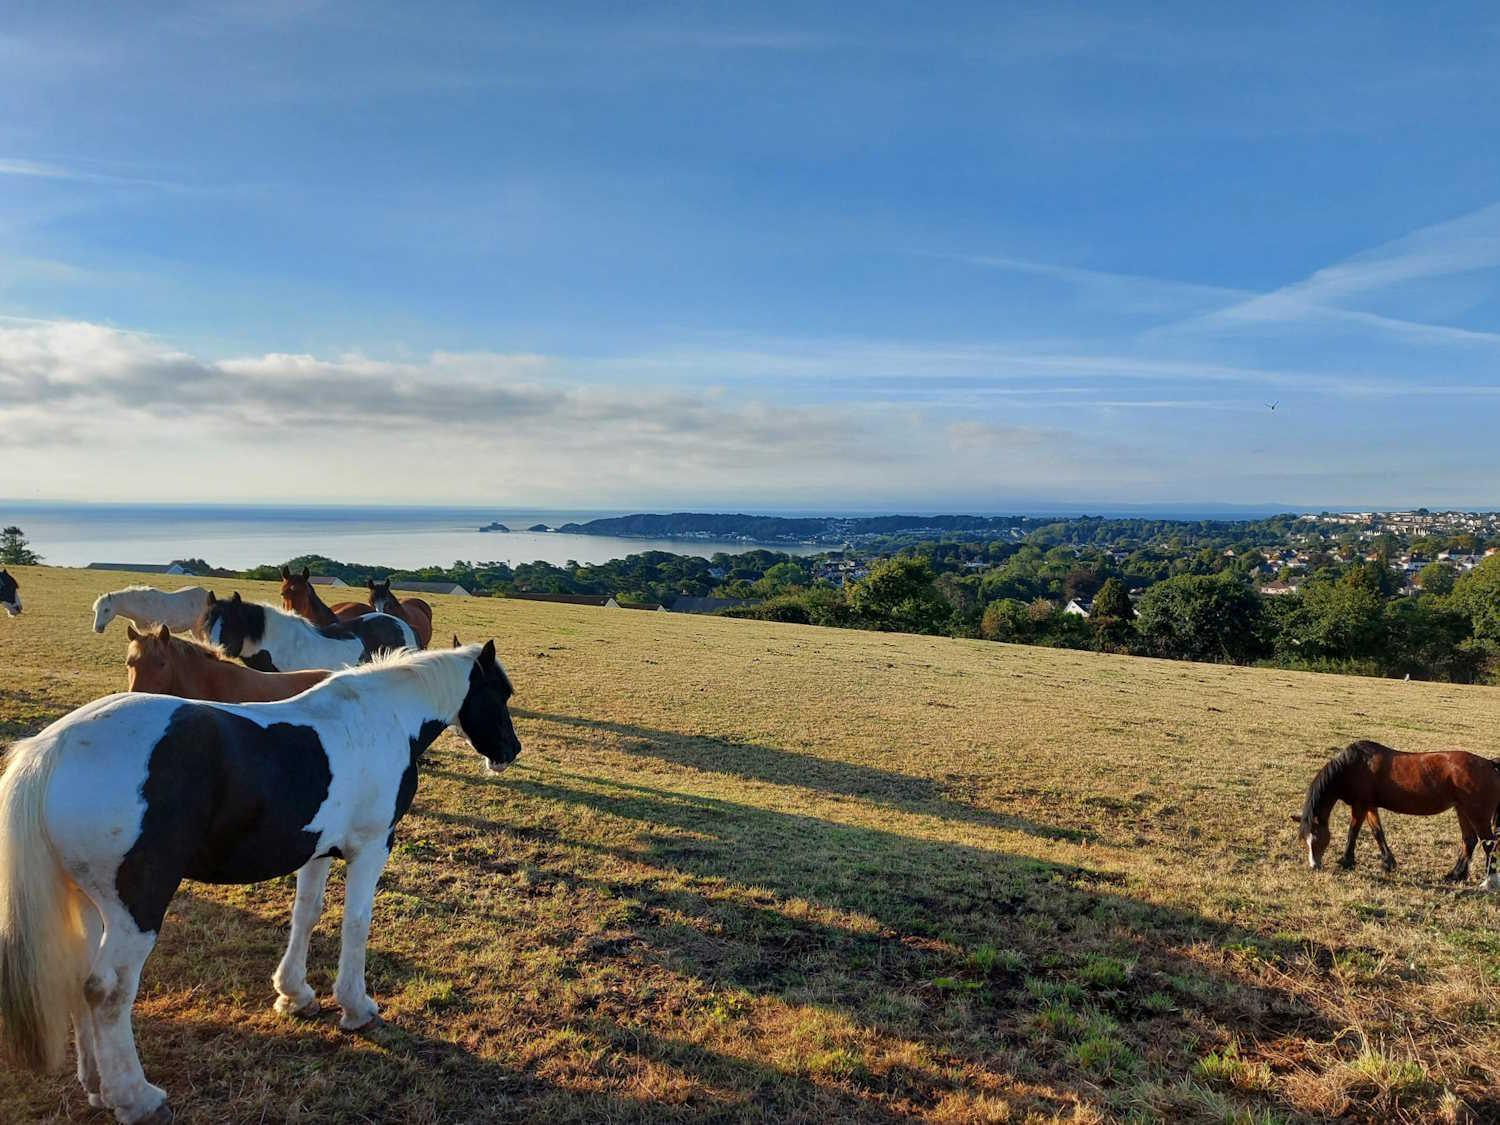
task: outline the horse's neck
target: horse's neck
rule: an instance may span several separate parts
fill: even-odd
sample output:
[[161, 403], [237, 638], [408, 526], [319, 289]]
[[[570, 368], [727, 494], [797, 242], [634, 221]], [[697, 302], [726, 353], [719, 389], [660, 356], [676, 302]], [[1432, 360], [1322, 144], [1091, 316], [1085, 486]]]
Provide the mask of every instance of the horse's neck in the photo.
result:
[[309, 583], [307, 589], [309, 601], [310, 617], [317, 625], [328, 625], [337, 623], [338, 618], [332, 611], [321, 599], [315, 588]]
[[[264, 614], [265, 626], [261, 637], [257, 642], [247, 638], [244, 646], [247, 650], [254, 644], [255, 652], [268, 651], [274, 656], [286, 657], [302, 654], [306, 647], [307, 638], [315, 634], [314, 628], [303, 619], [273, 612], [268, 607]], [[254, 655], [254, 652], [247, 652], [243, 655]]]
[[212, 672], [209, 661], [200, 657], [196, 654], [182, 653], [174, 653], [171, 657], [173, 668], [173, 677], [185, 698], [211, 700], [221, 698], [215, 691]]

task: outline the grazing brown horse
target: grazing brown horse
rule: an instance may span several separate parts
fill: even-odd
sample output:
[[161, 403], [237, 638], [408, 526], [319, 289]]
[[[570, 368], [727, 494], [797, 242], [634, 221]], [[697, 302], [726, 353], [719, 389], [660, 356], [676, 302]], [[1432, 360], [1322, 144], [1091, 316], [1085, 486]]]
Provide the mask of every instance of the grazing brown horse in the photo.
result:
[[1378, 817], [1380, 808], [1407, 815], [1431, 816], [1455, 809], [1463, 836], [1458, 860], [1444, 878], [1455, 883], [1466, 879], [1475, 842], [1483, 841], [1488, 873], [1493, 867], [1497, 813], [1500, 809], [1500, 763], [1463, 751], [1404, 753], [1371, 741], [1356, 741], [1327, 761], [1308, 787], [1302, 815], [1291, 818], [1299, 824], [1310, 867], [1319, 870], [1330, 839], [1330, 818], [1334, 805], [1341, 799], [1352, 807], [1346, 847], [1338, 865], [1347, 869], [1355, 865], [1355, 844], [1361, 824], [1370, 824], [1387, 873], [1397, 866]]
[[164, 624], [153, 631], [138, 632], [133, 626], [128, 628], [127, 673], [128, 691], [175, 696], [186, 699], [232, 703], [274, 702], [288, 699], [322, 682], [330, 673], [324, 670], [268, 673], [248, 668], [210, 646], [185, 637], [173, 636]]
[[385, 613], [405, 621], [414, 630], [420, 647], [425, 649], [431, 641], [433, 612], [429, 604], [418, 598], [399, 599], [392, 593], [390, 580], [378, 581], [371, 578], [368, 582], [371, 604], [377, 612]]
[[376, 612], [370, 604], [356, 602], [339, 602], [330, 607], [322, 601], [312, 583], [309, 569], [305, 566], [300, 575], [294, 574], [284, 565], [281, 570], [282, 582], [280, 592], [284, 609], [298, 615], [320, 627], [336, 624], [342, 621], [347, 621]]

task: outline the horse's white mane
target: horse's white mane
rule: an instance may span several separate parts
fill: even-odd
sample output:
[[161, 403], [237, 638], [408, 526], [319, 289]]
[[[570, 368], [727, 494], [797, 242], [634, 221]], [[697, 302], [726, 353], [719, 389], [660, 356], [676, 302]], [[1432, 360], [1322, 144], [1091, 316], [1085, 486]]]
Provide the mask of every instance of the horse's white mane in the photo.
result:
[[468, 691], [470, 671], [479, 658], [482, 645], [472, 644], [457, 648], [417, 651], [402, 649], [384, 650], [375, 654], [367, 663], [335, 672], [316, 691], [344, 681], [381, 677], [402, 677], [414, 682], [420, 694], [432, 704], [435, 715], [450, 719], [457, 715]]

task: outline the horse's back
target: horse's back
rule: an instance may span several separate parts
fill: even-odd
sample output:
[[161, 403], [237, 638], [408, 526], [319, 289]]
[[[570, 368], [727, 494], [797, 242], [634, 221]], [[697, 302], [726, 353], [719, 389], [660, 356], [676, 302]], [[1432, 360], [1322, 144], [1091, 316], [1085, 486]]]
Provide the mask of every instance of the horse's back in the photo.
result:
[[1389, 750], [1371, 765], [1377, 781], [1379, 806], [1395, 812], [1413, 815], [1434, 815], [1458, 804], [1474, 800], [1500, 803], [1500, 770], [1491, 760], [1463, 750], [1436, 751], [1421, 753]]

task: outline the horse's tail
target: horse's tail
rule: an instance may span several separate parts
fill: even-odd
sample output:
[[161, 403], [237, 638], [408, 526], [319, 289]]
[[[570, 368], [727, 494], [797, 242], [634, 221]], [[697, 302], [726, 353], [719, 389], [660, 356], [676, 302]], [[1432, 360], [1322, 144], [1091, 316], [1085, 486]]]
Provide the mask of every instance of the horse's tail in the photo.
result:
[[52, 740], [16, 743], [0, 782], [0, 1049], [16, 1065], [41, 1070], [58, 1068], [65, 1058], [71, 990], [81, 989], [87, 965], [79, 893], [65, 874], [46, 835], [43, 816], [45, 797], [58, 753]]

